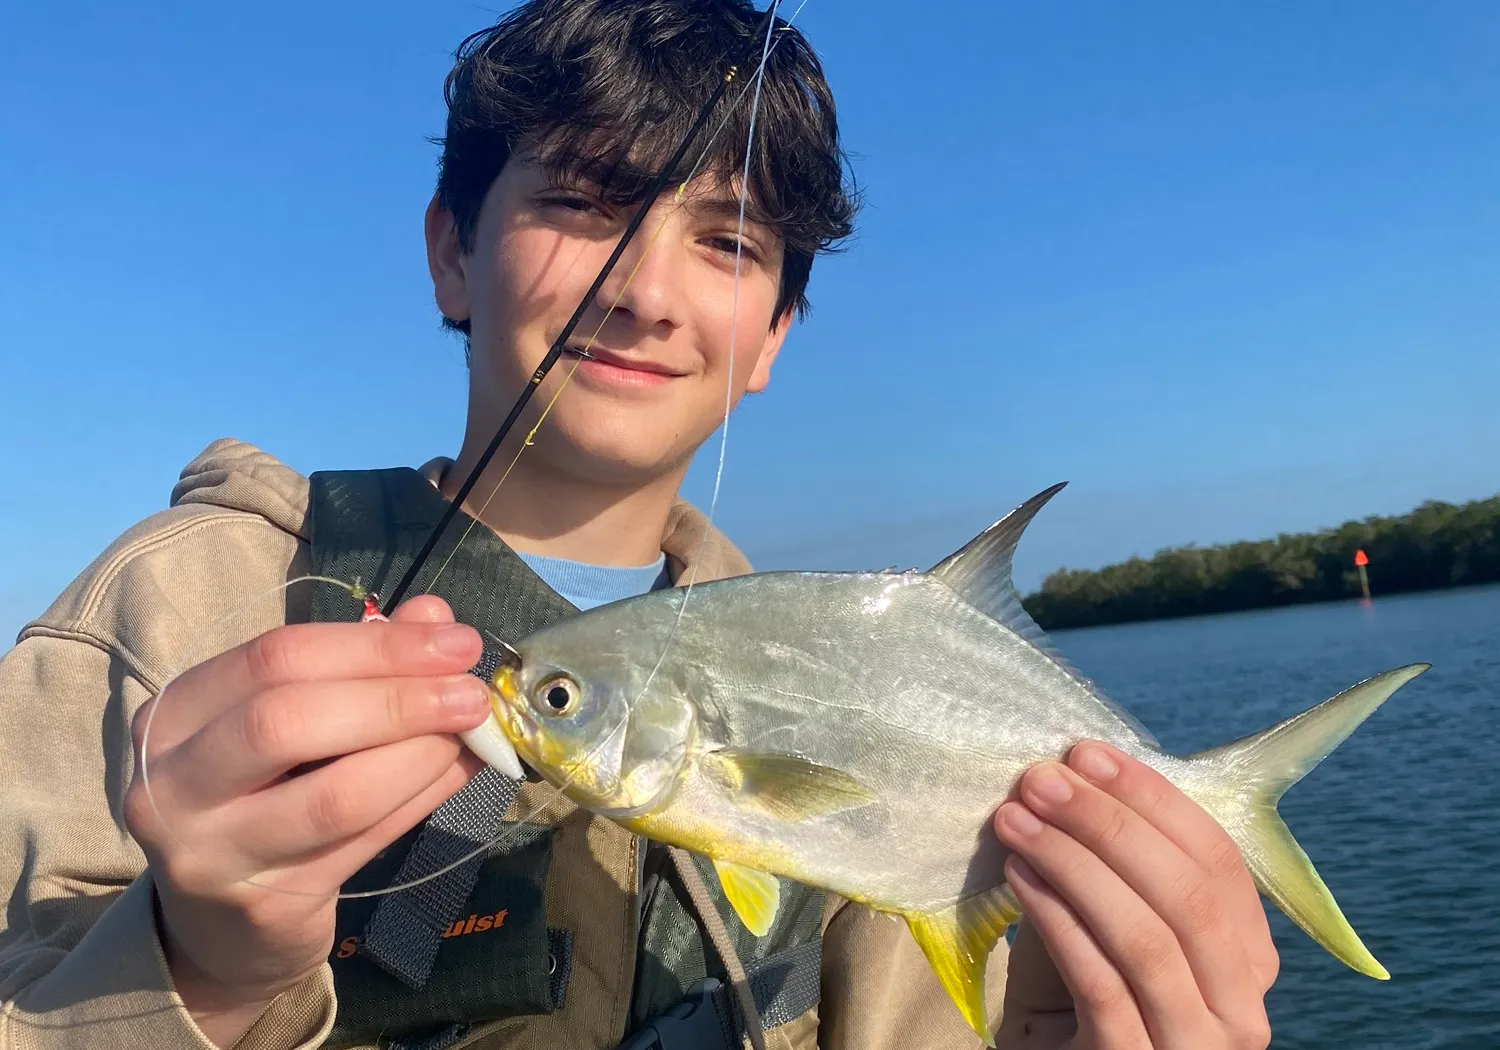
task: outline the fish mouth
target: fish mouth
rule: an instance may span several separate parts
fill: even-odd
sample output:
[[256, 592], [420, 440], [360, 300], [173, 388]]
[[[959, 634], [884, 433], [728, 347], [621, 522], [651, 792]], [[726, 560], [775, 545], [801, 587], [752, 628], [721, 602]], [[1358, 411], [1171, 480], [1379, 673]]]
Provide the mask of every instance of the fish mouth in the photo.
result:
[[567, 745], [550, 738], [522, 692], [514, 668], [502, 664], [489, 680], [492, 717], [520, 759], [575, 802], [612, 818], [627, 819], [654, 809], [673, 788], [669, 783], [645, 799], [632, 798], [629, 791], [622, 793], [622, 784], [602, 769], [596, 755], [569, 753]]
[[494, 719], [518, 756], [550, 782], [571, 796], [575, 787], [587, 788], [592, 782], [588, 762], [581, 763], [548, 737], [522, 692], [514, 668], [502, 665], [490, 679], [491, 708]]
[[513, 669], [502, 664], [490, 679], [490, 705], [493, 716], [505, 735], [520, 754], [530, 760], [534, 759], [531, 746], [540, 728], [532, 716], [516, 682]]

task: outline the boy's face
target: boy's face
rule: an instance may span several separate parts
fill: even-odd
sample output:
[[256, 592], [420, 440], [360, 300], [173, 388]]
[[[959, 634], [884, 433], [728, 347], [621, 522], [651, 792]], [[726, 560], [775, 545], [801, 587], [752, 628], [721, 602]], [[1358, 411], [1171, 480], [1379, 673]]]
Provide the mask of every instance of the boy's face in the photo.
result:
[[[780, 241], [770, 230], [747, 222], [743, 232], [736, 293], [737, 196], [702, 177], [689, 187], [680, 207], [670, 192], [656, 202], [568, 341], [572, 347], [592, 344], [593, 362], [565, 354], [538, 391], [520, 425], [527, 430], [573, 371], [527, 455], [580, 478], [603, 484], [638, 484], [681, 471], [723, 418], [727, 388], [732, 401], [764, 388], [791, 317], [771, 329], [783, 256]], [[470, 422], [492, 433], [522, 390], [606, 261], [638, 205], [617, 207], [604, 203], [593, 187], [557, 185], [540, 166], [512, 157], [491, 187], [482, 206], [471, 255], [461, 253], [451, 218], [434, 203], [428, 211], [427, 237], [438, 305], [446, 317], [469, 320], [471, 333]]]

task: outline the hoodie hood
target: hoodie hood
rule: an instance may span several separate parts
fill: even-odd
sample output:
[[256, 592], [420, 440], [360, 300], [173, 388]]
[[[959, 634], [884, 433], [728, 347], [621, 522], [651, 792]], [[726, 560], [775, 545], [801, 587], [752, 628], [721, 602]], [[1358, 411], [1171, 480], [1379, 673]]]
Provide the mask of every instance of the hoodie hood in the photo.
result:
[[310, 488], [308, 478], [250, 443], [224, 437], [212, 443], [183, 469], [171, 495], [170, 506], [200, 505], [255, 514], [284, 531], [305, 541], [309, 539], [306, 529]]

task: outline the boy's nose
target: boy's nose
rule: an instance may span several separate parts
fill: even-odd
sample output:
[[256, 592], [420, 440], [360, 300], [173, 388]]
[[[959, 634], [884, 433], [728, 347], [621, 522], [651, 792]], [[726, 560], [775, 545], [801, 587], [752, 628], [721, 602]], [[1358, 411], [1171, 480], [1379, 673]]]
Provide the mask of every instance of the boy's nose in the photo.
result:
[[682, 325], [683, 289], [680, 281], [682, 248], [669, 237], [671, 219], [667, 216], [667, 227], [662, 229], [662, 219], [653, 210], [629, 245], [600, 289], [595, 301], [611, 320], [628, 317], [642, 332], [661, 329], [663, 334]]

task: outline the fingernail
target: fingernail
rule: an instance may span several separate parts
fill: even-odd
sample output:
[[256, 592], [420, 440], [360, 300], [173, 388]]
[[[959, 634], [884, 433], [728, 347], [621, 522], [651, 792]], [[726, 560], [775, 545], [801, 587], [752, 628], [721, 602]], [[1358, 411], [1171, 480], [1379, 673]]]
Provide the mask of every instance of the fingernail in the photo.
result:
[[488, 697], [483, 682], [473, 675], [465, 674], [446, 679], [442, 687], [442, 703], [449, 712], [462, 715], [472, 715], [488, 708]]
[[1093, 781], [1101, 782], [1110, 780], [1119, 773], [1118, 766], [1105, 748], [1095, 745], [1083, 745], [1075, 750], [1071, 758], [1071, 765], [1081, 774]]
[[1043, 824], [1031, 811], [1021, 804], [1011, 804], [1006, 806], [1002, 818], [1005, 824], [1016, 833], [1029, 837], [1037, 835], [1043, 830]]
[[1027, 778], [1026, 786], [1031, 792], [1044, 801], [1056, 804], [1066, 803], [1072, 796], [1074, 790], [1056, 766], [1048, 764], [1034, 769]]
[[462, 624], [444, 624], [435, 629], [432, 638], [433, 647], [442, 656], [462, 656], [474, 649], [475, 633], [472, 628]]

